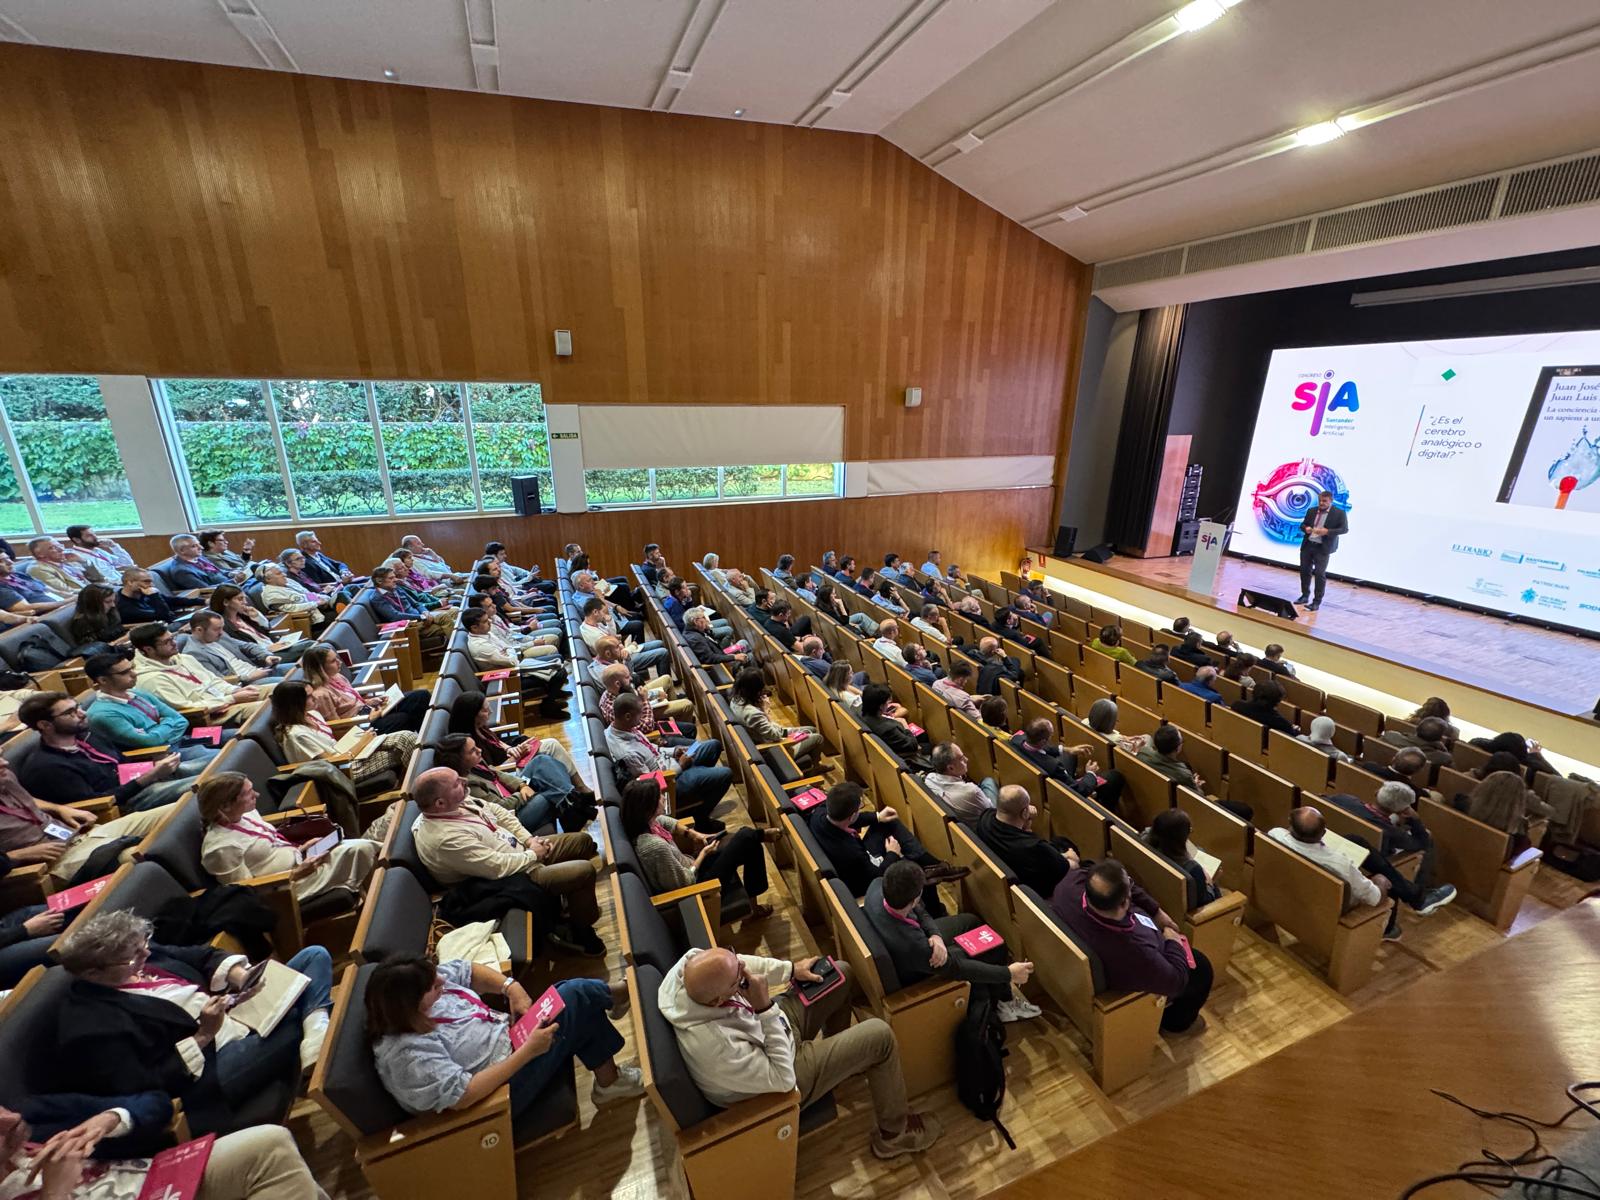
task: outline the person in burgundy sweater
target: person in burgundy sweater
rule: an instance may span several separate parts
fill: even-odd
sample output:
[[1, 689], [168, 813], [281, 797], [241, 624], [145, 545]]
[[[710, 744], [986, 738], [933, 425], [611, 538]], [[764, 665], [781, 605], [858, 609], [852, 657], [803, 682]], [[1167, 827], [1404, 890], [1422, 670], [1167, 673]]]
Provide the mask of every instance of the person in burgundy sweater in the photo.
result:
[[1053, 893], [1050, 904], [1065, 926], [1102, 961], [1105, 991], [1151, 992], [1167, 997], [1160, 1028], [1167, 1034], [1205, 1028], [1199, 1013], [1213, 985], [1213, 967], [1200, 951], [1186, 951], [1176, 924], [1147, 893], [1131, 880], [1123, 866], [1113, 859], [1105, 859], [1090, 867], [1082, 866], [1068, 873]]

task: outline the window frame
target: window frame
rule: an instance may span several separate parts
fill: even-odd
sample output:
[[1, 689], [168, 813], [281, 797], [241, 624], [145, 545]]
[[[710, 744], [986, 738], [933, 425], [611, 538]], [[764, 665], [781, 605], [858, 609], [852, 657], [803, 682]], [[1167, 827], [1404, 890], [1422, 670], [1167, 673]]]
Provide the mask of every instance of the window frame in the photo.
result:
[[[62, 537], [65, 533], [52, 530], [43, 520], [43, 512], [3, 395], [0, 393], [0, 439], [18, 487], [20, 497], [33, 527], [32, 533], [14, 532], [0, 535], [8, 539], [34, 538], [49, 536]], [[106, 403], [100, 374], [77, 371], [2, 371], [0, 378], [85, 378], [94, 380], [105, 410], [105, 421], [111, 428], [114, 441], [116, 436], [116, 419], [110, 405]], [[92, 525], [99, 531], [109, 534], [140, 536], [144, 534], [144, 517], [130, 487], [128, 502], [132, 507], [136, 523], [132, 525]], [[118, 455], [124, 474], [128, 474], [127, 463], [121, 461], [122, 447], [118, 444]], [[74, 522], [69, 521], [61, 525], [61, 531]]]
[[[589, 510], [612, 511], [623, 509], [681, 507], [752, 503], [759, 504], [799, 501], [843, 499], [845, 462], [833, 462], [834, 486], [832, 491], [791, 494], [788, 489], [788, 473], [790, 465], [812, 465], [779, 463], [718, 465], [717, 469], [717, 494], [713, 497], [682, 499], [661, 499], [657, 497], [656, 474], [657, 470], [680, 470], [685, 468], [675, 467], [617, 468], [585, 468], [585, 504]], [[648, 498], [641, 501], [619, 502], [589, 501], [588, 476], [597, 470], [644, 470], [647, 474]], [[767, 496], [726, 495], [726, 478], [729, 467], [778, 468], [780, 488], [779, 494]]]

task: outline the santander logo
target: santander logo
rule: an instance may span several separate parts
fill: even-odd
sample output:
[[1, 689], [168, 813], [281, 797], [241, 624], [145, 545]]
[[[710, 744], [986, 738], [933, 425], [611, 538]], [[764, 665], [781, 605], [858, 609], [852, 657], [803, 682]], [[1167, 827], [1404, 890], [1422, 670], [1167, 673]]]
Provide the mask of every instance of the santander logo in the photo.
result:
[[1359, 409], [1359, 398], [1356, 383], [1352, 380], [1342, 383], [1335, 391], [1329, 378], [1319, 383], [1309, 380], [1301, 383], [1295, 388], [1292, 408], [1298, 411], [1314, 410], [1309, 435], [1316, 436], [1320, 433], [1325, 414], [1344, 408], [1353, 413]]

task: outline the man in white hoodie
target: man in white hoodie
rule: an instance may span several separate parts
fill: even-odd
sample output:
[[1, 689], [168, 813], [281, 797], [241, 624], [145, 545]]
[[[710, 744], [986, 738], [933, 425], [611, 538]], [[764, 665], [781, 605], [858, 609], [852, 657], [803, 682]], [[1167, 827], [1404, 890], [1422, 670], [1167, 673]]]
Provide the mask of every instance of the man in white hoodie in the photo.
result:
[[[886, 1159], [926, 1150], [942, 1132], [934, 1117], [909, 1111], [894, 1033], [884, 1021], [874, 1018], [850, 1026], [848, 1001], [852, 986], [846, 965], [838, 964], [845, 981], [807, 1008], [791, 990], [774, 1000], [770, 990], [792, 980], [815, 981], [815, 957], [789, 962], [717, 949], [688, 951], [665, 976], [658, 994], [659, 1009], [677, 1032], [678, 1044], [694, 1082], [710, 1102], [724, 1107], [750, 1097], [799, 1089], [802, 1108], [855, 1075], [866, 1074], [877, 1121], [870, 1148], [877, 1157]], [[818, 1038], [829, 1027], [838, 1030]]]

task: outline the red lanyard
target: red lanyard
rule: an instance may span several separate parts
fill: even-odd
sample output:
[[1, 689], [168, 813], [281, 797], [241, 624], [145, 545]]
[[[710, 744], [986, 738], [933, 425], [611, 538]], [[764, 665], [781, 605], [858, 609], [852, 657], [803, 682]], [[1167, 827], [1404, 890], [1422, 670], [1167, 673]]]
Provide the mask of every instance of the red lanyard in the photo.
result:
[[481, 1000], [478, 996], [467, 990], [449, 986], [444, 991], [459, 998], [467, 1003], [473, 1011], [464, 1016], [438, 1016], [432, 1018], [436, 1024], [453, 1024], [477, 1021], [494, 1024], [496, 1016]]
[[248, 825], [241, 823], [232, 823], [223, 825], [223, 828], [268, 842], [274, 845], [290, 847], [295, 844], [268, 825], [266, 832], [252, 825]]
[[501, 781], [496, 773], [491, 770], [481, 767], [474, 769], [473, 774], [490, 782], [502, 798], [511, 798], [511, 793]]
[[148, 705], [142, 700], [130, 693], [126, 703], [135, 708], [150, 719], [159, 720], [159, 710], [153, 706]]
[[150, 969], [137, 975], [120, 985], [118, 990], [131, 991], [152, 991], [174, 986], [199, 989], [190, 981], [158, 969]]
[[76, 744], [78, 751], [82, 753], [93, 762], [111, 764], [117, 763], [121, 760], [114, 756], [105, 754], [92, 747], [86, 740], [77, 740]]
[[501, 831], [496, 824], [487, 818], [462, 808], [457, 814], [423, 814], [427, 820], [457, 821], [480, 824], [492, 833], [499, 835]]
[[36, 809], [31, 809], [24, 807], [13, 807], [9, 805], [0, 804], [0, 812], [18, 819], [23, 820], [35, 825], [42, 827], [47, 823], [43, 814]]
[[164, 673], [176, 675], [193, 683], [198, 685], [202, 682], [199, 677], [191, 673], [180, 668], [168, 668]]
[[916, 921], [908, 917], [902, 915], [895, 911], [886, 901], [882, 901], [884, 910], [889, 916], [903, 924], [916, 929], [920, 931], [921, 927]]
[[736, 995], [731, 997], [720, 1006], [748, 1012], [754, 1015], [755, 1011], [752, 1005], [742, 997]]
[[665, 841], [670, 845], [676, 846], [670, 833], [657, 822], [652, 821], [648, 831]]

